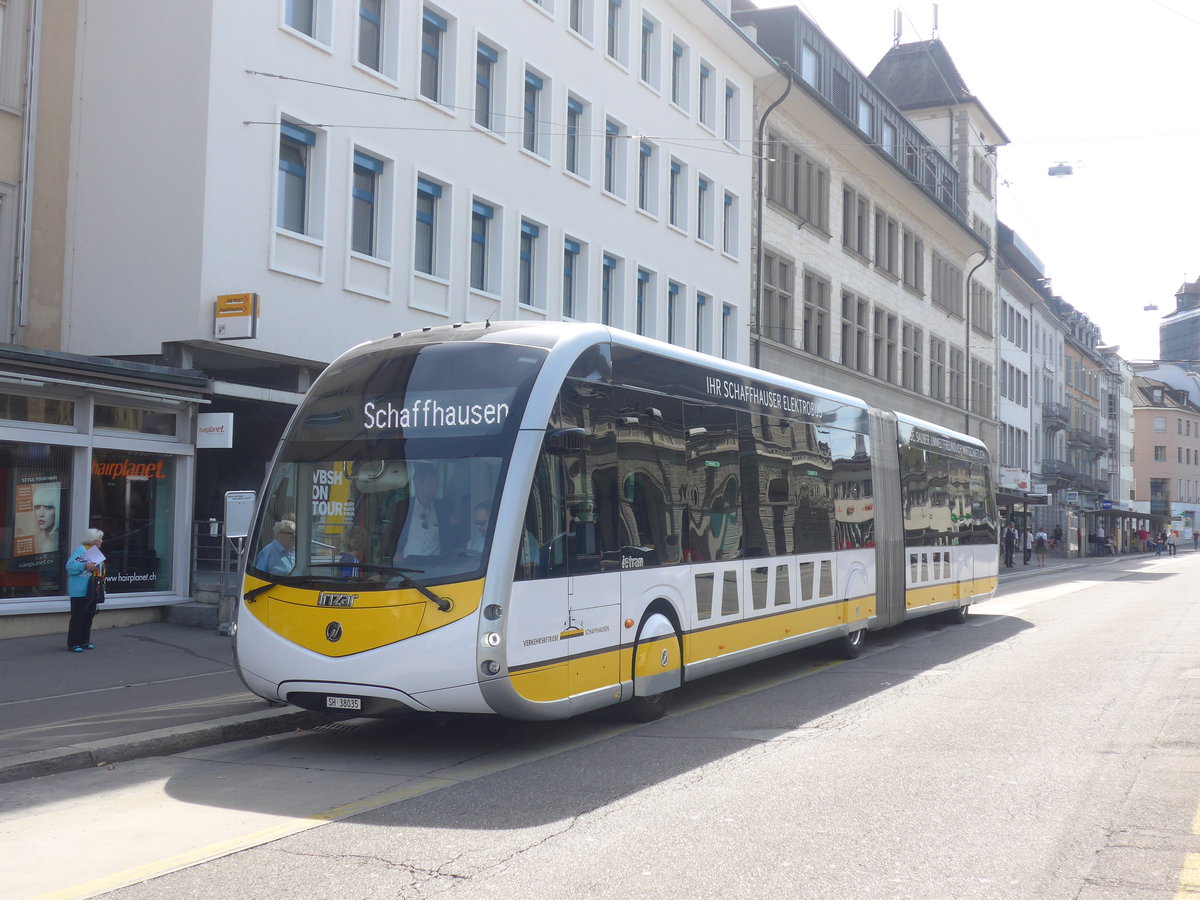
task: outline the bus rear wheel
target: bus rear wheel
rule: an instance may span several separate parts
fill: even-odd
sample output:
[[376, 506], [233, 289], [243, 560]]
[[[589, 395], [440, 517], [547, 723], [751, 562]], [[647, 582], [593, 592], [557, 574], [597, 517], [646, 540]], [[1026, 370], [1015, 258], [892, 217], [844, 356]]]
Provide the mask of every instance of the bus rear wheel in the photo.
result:
[[971, 605], [967, 604], [950, 611], [945, 614], [945, 620], [952, 624], [962, 624], [967, 621], [970, 607]]
[[846, 659], [854, 659], [859, 657], [865, 644], [866, 629], [858, 629], [838, 639], [834, 642], [838, 655]]

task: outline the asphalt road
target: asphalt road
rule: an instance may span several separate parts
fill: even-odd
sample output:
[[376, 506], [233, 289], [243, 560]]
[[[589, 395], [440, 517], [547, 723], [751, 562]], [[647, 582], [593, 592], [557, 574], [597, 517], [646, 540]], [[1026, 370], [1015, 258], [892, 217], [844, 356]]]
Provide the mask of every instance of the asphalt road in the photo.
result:
[[10, 896], [89, 896], [109, 891], [122, 898], [247, 897], [764, 897], [1060, 898], [1169, 897], [1196, 886], [1200, 860], [1200, 612], [1195, 604], [1198, 557], [1137, 559], [1012, 582], [959, 627], [924, 620], [876, 636], [860, 660], [839, 663], [816, 652], [796, 654], [685, 687], [667, 719], [636, 727], [604, 713], [562, 723], [530, 724], [475, 717], [341, 722], [305, 731], [49, 777], [0, 787], [0, 879]]

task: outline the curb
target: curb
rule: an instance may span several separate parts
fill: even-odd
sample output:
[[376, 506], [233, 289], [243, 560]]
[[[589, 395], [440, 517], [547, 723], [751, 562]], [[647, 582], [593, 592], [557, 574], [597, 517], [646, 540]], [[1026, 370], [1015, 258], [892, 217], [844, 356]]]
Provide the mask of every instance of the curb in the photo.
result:
[[268, 736], [327, 723], [333, 719], [329, 714], [291, 708], [278, 708], [152, 731], [19, 755], [0, 760], [0, 784], [47, 775], [103, 766], [107, 764], [151, 756], [169, 755], [192, 749], [228, 742]]

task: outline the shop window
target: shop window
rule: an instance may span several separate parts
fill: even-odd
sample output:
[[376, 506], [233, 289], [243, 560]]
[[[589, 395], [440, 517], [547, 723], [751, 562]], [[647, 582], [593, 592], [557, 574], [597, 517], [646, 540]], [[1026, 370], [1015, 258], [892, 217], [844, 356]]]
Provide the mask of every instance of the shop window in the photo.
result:
[[71, 426], [74, 422], [75, 405], [73, 401], [52, 398], [24, 396], [0, 393], [0, 419], [54, 425]]
[[126, 593], [170, 590], [172, 583], [173, 548], [175, 533], [175, 461], [173, 457], [143, 452], [95, 450], [92, 457], [89, 526], [101, 529], [105, 534], [103, 550], [107, 558], [107, 586], [110, 593]]
[[98, 403], [94, 407], [94, 427], [137, 432], [143, 434], [173, 436], [177, 435], [177, 418], [175, 412], [103, 405]]
[[0, 600], [65, 594], [64, 571], [64, 553], [69, 551], [73, 536], [66, 533], [66, 525], [70, 520], [70, 467], [71, 451], [67, 448], [20, 442], [0, 442], [0, 494], [6, 514], [4, 527], [0, 527]]

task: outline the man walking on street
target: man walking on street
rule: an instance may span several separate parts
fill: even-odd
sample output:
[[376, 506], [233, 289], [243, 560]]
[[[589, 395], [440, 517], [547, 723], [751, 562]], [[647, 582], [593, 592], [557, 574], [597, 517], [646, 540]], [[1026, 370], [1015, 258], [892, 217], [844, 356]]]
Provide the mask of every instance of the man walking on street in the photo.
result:
[[1004, 548], [1004, 563], [1005, 567], [1012, 567], [1014, 564], [1014, 556], [1017, 540], [1017, 531], [1015, 525], [1011, 524], [1005, 532], [1003, 544]]

